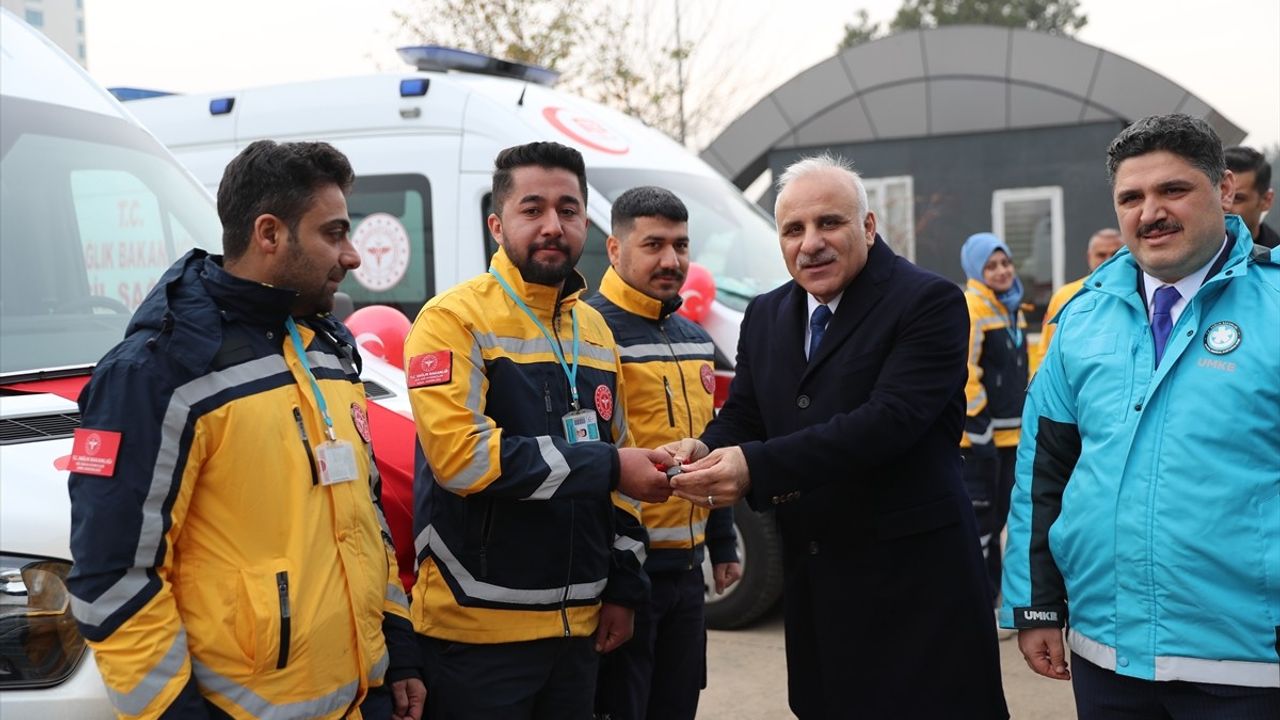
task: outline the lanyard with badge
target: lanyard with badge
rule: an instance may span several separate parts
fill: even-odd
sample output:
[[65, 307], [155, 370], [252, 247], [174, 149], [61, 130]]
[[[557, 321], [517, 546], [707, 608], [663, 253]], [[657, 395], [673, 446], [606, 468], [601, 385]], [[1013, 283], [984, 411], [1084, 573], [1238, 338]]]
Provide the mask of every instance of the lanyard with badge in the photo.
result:
[[291, 337], [297, 355], [310, 384], [324, 423], [326, 440], [315, 448], [321, 484], [333, 485], [358, 479], [358, 470], [354, 448], [350, 442], [337, 438], [324, 396], [311, 369], [303, 343], [293, 318], [289, 317], [285, 323]]
[[550, 345], [553, 353], [568, 379], [571, 395], [572, 410], [562, 417], [562, 424], [567, 442], [571, 444], [589, 441], [599, 441], [600, 435], [596, 411], [589, 409], [584, 409], [580, 407], [576, 378], [579, 362], [579, 327], [576, 307], [571, 309], [573, 358], [571, 365], [567, 362], [558, 342], [545, 326], [495, 269], [490, 268], [490, 272], [510, 299], [525, 313], [542, 333]]
[[1023, 335], [1021, 328], [1017, 327], [1017, 315], [1016, 310], [1012, 312], [998, 308], [994, 305], [986, 297], [982, 297], [983, 301], [997, 316], [1007, 320], [1005, 329], [1008, 336], [1012, 343], [1012, 348], [1020, 347], [1022, 343]]

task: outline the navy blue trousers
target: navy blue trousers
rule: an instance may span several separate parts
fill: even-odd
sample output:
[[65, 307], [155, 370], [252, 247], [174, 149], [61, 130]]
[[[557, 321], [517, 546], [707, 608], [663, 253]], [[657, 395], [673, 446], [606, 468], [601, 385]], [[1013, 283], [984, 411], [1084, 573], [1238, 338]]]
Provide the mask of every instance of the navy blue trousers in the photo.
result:
[[1078, 656], [1071, 656], [1072, 683], [1079, 720], [1275, 720], [1280, 717], [1280, 688], [1263, 688], [1178, 681], [1148, 681], [1121, 675], [1093, 664]]
[[487, 644], [460, 643], [418, 636], [426, 668], [427, 704], [426, 716], [432, 718], [463, 718], [473, 720], [592, 720], [593, 700], [599, 661], [592, 637], [555, 638], [522, 642]]
[[1015, 465], [1017, 451], [1015, 447], [999, 448], [990, 456], [977, 456], [969, 449], [962, 451], [965, 461], [963, 479], [975, 513], [994, 607], [1000, 594], [1002, 567], [1002, 557], [1001, 534], [1006, 524], [1009, 511], [1011, 491], [1015, 483]]
[[706, 635], [704, 615], [704, 587], [701, 566], [684, 571], [651, 573], [652, 600], [650, 605], [637, 610], [634, 635], [631, 640], [602, 658], [596, 697], [596, 711], [600, 720], [691, 720], [695, 717], [700, 693], [706, 682]]

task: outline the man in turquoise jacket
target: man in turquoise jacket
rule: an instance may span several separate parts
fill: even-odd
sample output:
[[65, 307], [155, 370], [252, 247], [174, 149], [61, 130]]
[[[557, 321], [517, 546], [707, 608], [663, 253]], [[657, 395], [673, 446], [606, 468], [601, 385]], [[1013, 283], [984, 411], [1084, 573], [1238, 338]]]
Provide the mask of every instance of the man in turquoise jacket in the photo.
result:
[[[1010, 517], [1001, 625], [1019, 629], [1019, 646], [1029, 666], [1040, 675], [1072, 680], [1080, 719], [1280, 718], [1280, 418], [1280, 253], [1255, 245], [1240, 217], [1223, 214], [1234, 191], [1219, 139], [1205, 122], [1179, 114], [1144, 118], [1122, 131], [1108, 149], [1107, 167], [1125, 250], [1097, 269], [1061, 314], [1056, 335], [1028, 393]], [[1069, 626], [1072, 671], [1065, 661], [1063, 628]]]

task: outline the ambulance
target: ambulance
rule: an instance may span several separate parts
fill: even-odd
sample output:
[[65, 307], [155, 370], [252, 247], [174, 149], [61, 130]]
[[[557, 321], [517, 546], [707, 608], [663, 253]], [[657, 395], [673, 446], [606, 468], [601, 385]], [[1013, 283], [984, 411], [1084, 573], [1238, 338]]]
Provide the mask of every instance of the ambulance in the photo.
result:
[[70, 599], [64, 582], [71, 567], [67, 466], [79, 417], [75, 400], [97, 360], [122, 337], [132, 311], [171, 261], [193, 246], [220, 247], [219, 224], [207, 191], [103, 89], [58, 48], [7, 10], [0, 9], [0, 717], [89, 720], [114, 718], [95, 664], [69, 611]]
[[[253, 140], [325, 140], [349, 157], [358, 177], [348, 205], [363, 266], [349, 274], [341, 289], [360, 308], [377, 304], [396, 308], [411, 319], [432, 295], [485, 270], [497, 245], [487, 232], [493, 160], [501, 148], [545, 139], [569, 144], [582, 152], [587, 166], [589, 231], [586, 248], [578, 267], [595, 288], [608, 265], [605, 243], [610, 224], [610, 202], [625, 190], [640, 185], [658, 185], [674, 191], [688, 206], [692, 261], [708, 271], [715, 285], [686, 298], [687, 315], [706, 327], [716, 346], [717, 394], [721, 402], [727, 392], [743, 310], [752, 298], [788, 280], [771, 219], [708, 165], [667, 136], [621, 113], [554, 88], [557, 74], [544, 68], [440, 46], [413, 46], [398, 51], [413, 70], [243, 89], [232, 92], [181, 95], [129, 88], [113, 89], [128, 108], [213, 192], [228, 161]], [[773, 606], [781, 591], [780, 554], [771, 518], [758, 516], [741, 503], [737, 515], [744, 579], [723, 596], [708, 593], [707, 621], [714, 627], [734, 627], [751, 621]], [[409, 518], [392, 516], [410, 492], [391, 483], [396, 500], [387, 510], [399, 546], [410, 542]], [[401, 378], [393, 394], [405, 393]]]

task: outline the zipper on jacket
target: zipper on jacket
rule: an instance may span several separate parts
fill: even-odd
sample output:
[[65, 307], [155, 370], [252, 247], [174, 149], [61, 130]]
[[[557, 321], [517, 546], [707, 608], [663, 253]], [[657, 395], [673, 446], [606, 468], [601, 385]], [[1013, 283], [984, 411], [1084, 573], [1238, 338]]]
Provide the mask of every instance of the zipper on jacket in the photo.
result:
[[292, 410], [300, 436], [303, 447], [307, 457], [313, 486], [320, 484], [317, 472], [315, 459], [304, 424], [302, 416], [299, 408], [295, 406]]
[[567, 603], [572, 577], [575, 521], [574, 502], [569, 502], [570, 513], [568, 562], [567, 566], [564, 590], [560, 607], [560, 612], [564, 635], [567, 638], [571, 636], [571, 632], [567, 612]]
[[668, 379], [664, 374], [663, 379], [664, 390], [666, 405], [667, 415], [670, 427], [675, 427], [673, 405], [673, 391]]
[[[682, 389], [682, 395], [684, 400], [689, 426], [689, 433], [688, 437], [696, 437], [701, 433], [695, 432], [692, 414], [692, 407], [688, 395], [687, 387], [684, 376], [683, 369], [678, 358], [677, 358], [672, 344], [663, 324], [659, 322], [659, 329], [667, 345], [672, 357], [676, 364]], [[674, 426], [674, 421], [671, 422], [672, 426]]]
[[479, 552], [480, 572], [480, 577], [487, 577], [487, 547], [490, 541], [493, 524], [493, 517], [495, 513], [494, 502], [489, 501], [482, 523], [482, 538]]
[[691, 503], [689, 503], [688, 525], [690, 537], [689, 560], [685, 570], [691, 570], [694, 566], [694, 562], [696, 555], [696, 549], [694, 527], [694, 520], [695, 506]]
[[276, 669], [283, 669], [288, 665], [291, 631], [291, 615], [288, 591], [289, 587], [287, 572], [281, 571], [276, 574], [276, 583], [279, 597], [280, 615], [280, 626], [279, 651]]
[[557, 429], [554, 422], [552, 401], [548, 383], [544, 381], [544, 403], [547, 420], [547, 426], [548, 432], [554, 436]]

